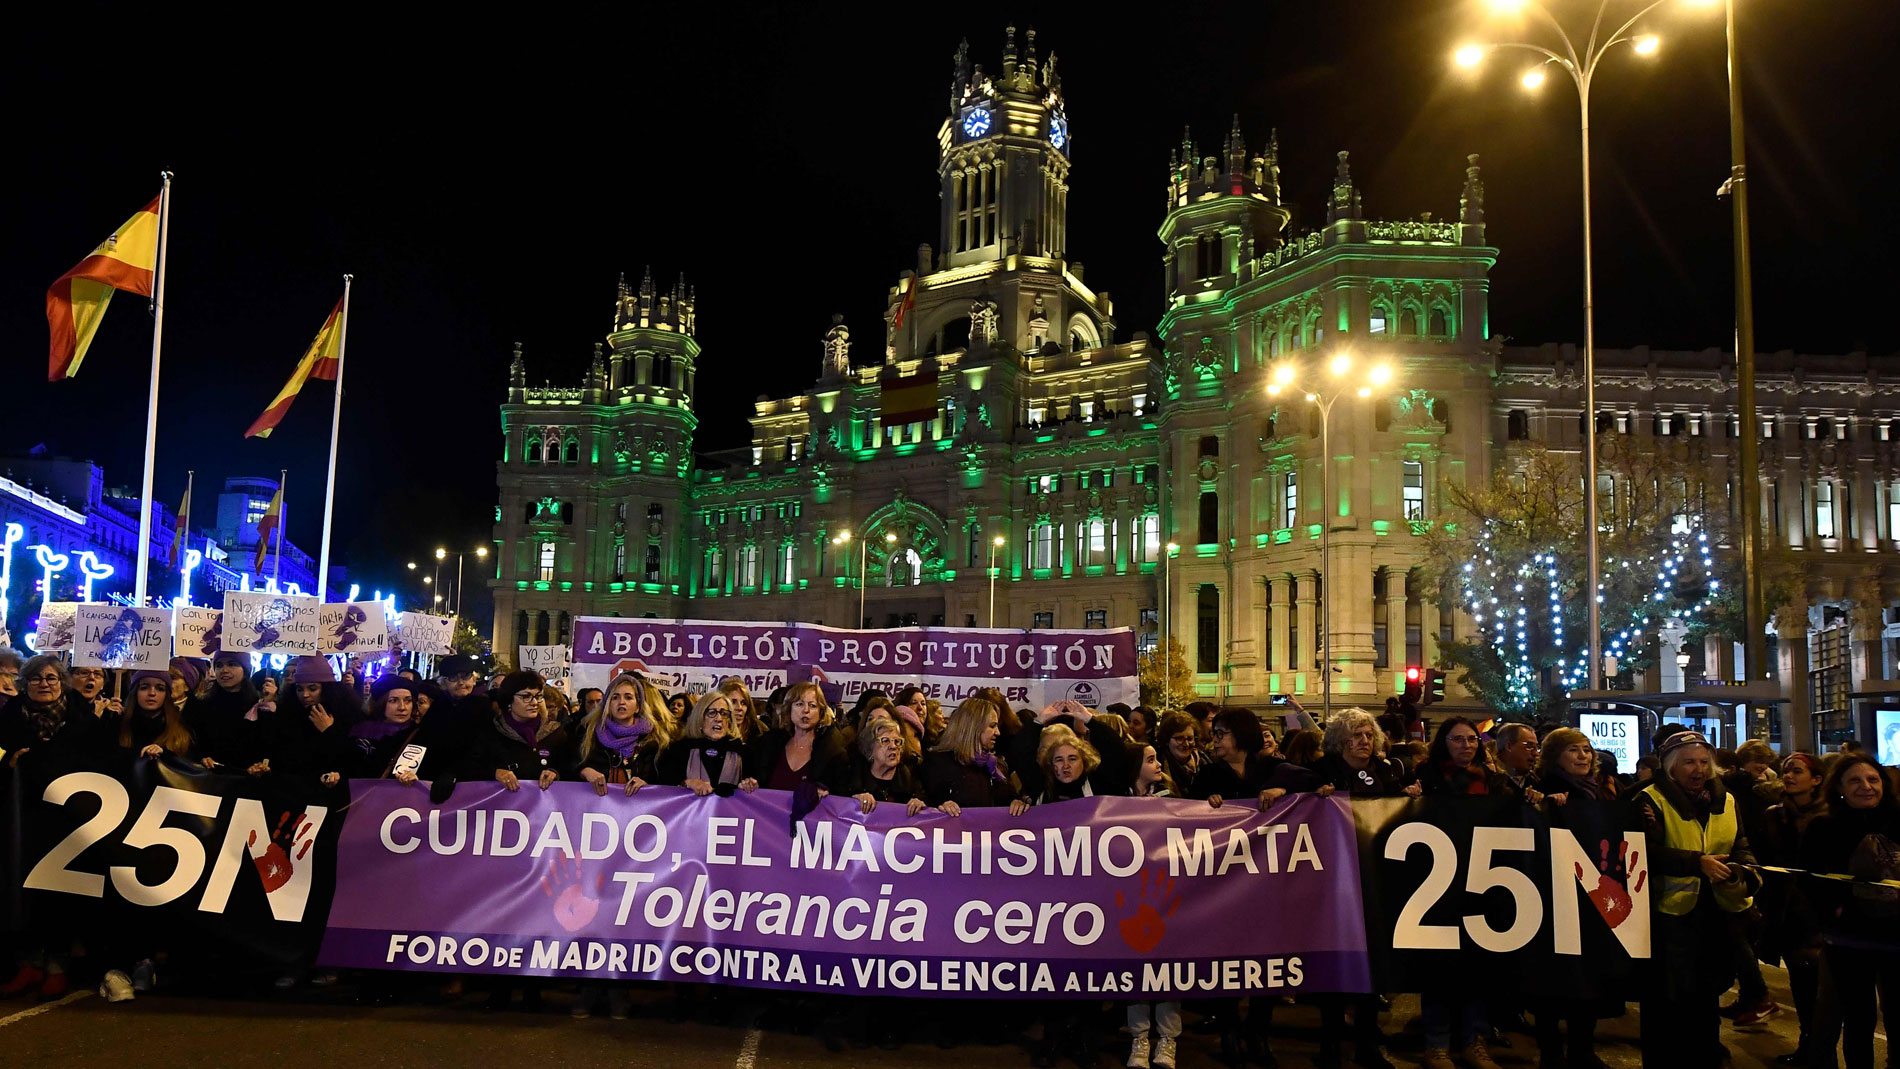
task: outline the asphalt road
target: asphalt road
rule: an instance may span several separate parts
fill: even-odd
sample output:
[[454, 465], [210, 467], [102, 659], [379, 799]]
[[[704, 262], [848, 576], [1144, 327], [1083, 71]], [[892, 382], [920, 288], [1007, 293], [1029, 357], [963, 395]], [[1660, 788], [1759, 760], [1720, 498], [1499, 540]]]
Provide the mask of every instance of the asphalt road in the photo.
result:
[[[480, 996], [445, 997], [433, 989], [395, 1006], [372, 1008], [355, 1005], [348, 987], [216, 997], [166, 991], [113, 1005], [87, 993], [39, 1006], [0, 1002], [0, 1056], [10, 1065], [258, 1066], [262, 1067], [492, 1065], [498, 1064], [659, 1066], [682, 1069], [847, 1069], [854, 1067], [1004, 1067], [1030, 1064], [1026, 1042], [987, 1046], [972, 1037], [947, 1051], [920, 1033], [896, 1051], [870, 1049], [828, 1053], [817, 1035], [795, 1033], [784, 1009], [767, 1009], [756, 1027], [666, 1021], [670, 997], [659, 991], [638, 993], [629, 1020], [571, 1020], [572, 992], [551, 990], [541, 1012], [487, 1011]], [[1723, 1027], [1735, 1069], [1773, 1069], [1773, 1057], [1792, 1048], [1797, 1030], [1791, 1008], [1757, 1028]], [[1318, 1013], [1307, 1006], [1281, 1006], [1275, 1016], [1274, 1049], [1287, 1069], [1312, 1065], [1317, 1046]], [[1394, 1063], [1415, 1066], [1422, 1045], [1416, 1027], [1417, 997], [1400, 996], [1385, 1021]], [[1598, 1054], [1617, 1069], [1640, 1066], [1635, 1006], [1622, 1018], [1601, 1023]], [[1190, 1012], [1179, 1063], [1181, 1069], [1220, 1066], [1216, 1037], [1195, 1032]], [[1529, 1036], [1507, 1032], [1511, 1047], [1492, 1051], [1502, 1066], [1536, 1066], [1535, 1045]], [[1104, 1038], [1098, 1069], [1121, 1064], [1126, 1040]], [[1766, 968], [1771, 990], [1786, 1004], [1786, 973]], [[1884, 1039], [1877, 1037], [1876, 1064], [1884, 1064]], [[744, 1020], [758, 1004], [734, 1014]]]

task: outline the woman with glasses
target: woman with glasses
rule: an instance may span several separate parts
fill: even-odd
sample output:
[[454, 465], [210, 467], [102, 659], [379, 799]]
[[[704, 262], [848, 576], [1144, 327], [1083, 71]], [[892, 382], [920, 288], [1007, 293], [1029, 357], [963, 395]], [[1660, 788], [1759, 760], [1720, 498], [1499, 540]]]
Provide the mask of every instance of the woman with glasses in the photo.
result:
[[1208, 761], [1208, 756], [1201, 746], [1198, 722], [1186, 713], [1177, 711], [1162, 716], [1154, 729], [1153, 741], [1172, 781], [1185, 792]]
[[687, 787], [702, 797], [716, 793], [724, 798], [739, 789], [745, 777], [742, 743], [733, 727], [741, 718], [733, 709], [734, 699], [715, 689], [699, 697], [681, 727], [681, 739], [662, 755], [658, 768], [659, 783]]
[[546, 681], [534, 671], [515, 671], [505, 676], [499, 688], [490, 694], [496, 708], [488, 724], [478, 727], [460, 778], [467, 781], [493, 779], [509, 791], [518, 791], [524, 781], [545, 790], [560, 778], [559, 771], [568, 747], [567, 733], [549, 713], [543, 689]]
[[748, 791], [763, 787], [774, 790], [795, 791], [801, 783], [818, 780], [823, 772], [845, 756], [846, 748], [842, 735], [833, 728], [835, 716], [816, 682], [800, 682], [788, 688], [784, 697], [784, 727], [771, 729], [751, 744], [747, 753], [748, 774], [744, 784]]

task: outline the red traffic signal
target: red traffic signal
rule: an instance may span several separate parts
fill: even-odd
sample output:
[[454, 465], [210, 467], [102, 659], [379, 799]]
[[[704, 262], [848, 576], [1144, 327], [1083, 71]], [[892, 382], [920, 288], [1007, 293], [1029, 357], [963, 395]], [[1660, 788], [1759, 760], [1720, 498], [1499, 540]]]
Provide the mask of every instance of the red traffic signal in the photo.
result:
[[1417, 683], [1421, 680], [1422, 673], [1421, 669], [1415, 666], [1411, 666], [1406, 669], [1405, 676], [1408, 683]]

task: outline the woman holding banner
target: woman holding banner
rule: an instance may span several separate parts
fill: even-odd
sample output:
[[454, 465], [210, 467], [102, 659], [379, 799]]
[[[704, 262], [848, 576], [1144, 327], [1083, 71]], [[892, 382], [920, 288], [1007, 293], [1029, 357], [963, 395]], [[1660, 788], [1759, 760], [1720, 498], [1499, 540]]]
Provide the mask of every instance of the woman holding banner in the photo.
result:
[[1287, 793], [1316, 791], [1322, 784], [1318, 774], [1263, 752], [1267, 736], [1254, 712], [1242, 706], [1222, 709], [1215, 715], [1210, 728], [1213, 746], [1212, 760], [1203, 765], [1187, 792], [1187, 796], [1207, 801], [1217, 809], [1229, 798], [1256, 798], [1262, 811]]
[[1734, 935], [1751, 905], [1758, 879], [1737, 803], [1715, 775], [1713, 748], [1699, 732], [1680, 731], [1664, 740], [1659, 751], [1662, 774], [1634, 797], [1649, 846], [1653, 912], [1651, 973], [1641, 1004], [1641, 1038], [1646, 1062], [1686, 1069], [1712, 1069], [1728, 1059], [1720, 1040], [1719, 996], [1735, 981]]
[[658, 779], [659, 760], [673, 740], [676, 729], [659, 690], [629, 672], [616, 678], [608, 689], [605, 700], [597, 703], [579, 726], [576, 754], [578, 776], [592, 786], [597, 795], [606, 796], [609, 786], [622, 786], [627, 796]]
[[[1806, 884], [1825, 927], [1825, 958], [1831, 980], [1833, 1011], [1811, 1040], [1818, 1049], [1810, 1051], [1810, 1065], [1832, 1064], [1834, 1026], [1839, 1024], [1844, 1069], [1872, 1069], [1873, 1035], [1880, 1006], [1885, 1008], [1889, 1048], [1888, 1063], [1893, 1065], [1893, 1018], [1900, 1001], [1900, 890], [1882, 883], [1811, 879]], [[1865, 752], [1844, 755], [1828, 774], [1824, 791], [1829, 812], [1809, 825], [1801, 844], [1803, 867], [1814, 873], [1850, 875], [1867, 882], [1900, 880], [1900, 803], [1888, 789], [1884, 768]]]
[[[408, 753], [420, 729], [418, 709], [419, 683], [402, 676], [389, 673], [376, 681], [371, 690], [371, 715], [350, 728], [346, 774], [351, 779], [392, 778], [406, 785], [417, 781], [422, 752]], [[340, 781], [344, 773], [330, 772], [321, 779], [326, 786]]]
[[743, 715], [733, 709], [734, 701], [715, 689], [702, 695], [682, 725], [681, 739], [661, 754], [657, 771], [661, 784], [687, 787], [702, 797], [714, 793], [726, 798], [739, 788], [745, 778], [742, 743], [733, 730]]
[[1093, 795], [1127, 795], [1130, 789], [1126, 751], [1117, 733], [1086, 707], [1076, 701], [1064, 700], [1047, 705], [1029, 725], [1008, 740], [1008, 764], [1016, 772], [1024, 794], [1040, 804]]
[[[1552, 828], [1570, 831], [1589, 856], [1608, 858], [1622, 840], [1623, 830], [1612, 809], [1601, 803], [1616, 801], [1615, 793], [1604, 790], [1596, 773], [1598, 755], [1583, 732], [1569, 728], [1556, 728], [1546, 735], [1539, 750], [1535, 782], [1540, 786], [1547, 819]], [[1546, 1000], [1535, 1007], [1536, 1033], [1543, 1065], [1567, 1065], [1571, 1069], [1594, 1069], [1603, 1065], [1594, 1052], [1594, 1037], [1600, 1010], [1606, 1015], [1621, 1014], [1624, 1001], [1623, 991], [1600, 991], [1588, 986], [1594, 974], [1587, 969], [1576, 969], [1564, 976], [1568, 986], [1579, 991], [1575, 996]]]
[[178, 760], [199, 762], [208, 769], [216, 763], [209, 757], [199, 757], [196, 742], [172, 693], [169, 673], [144, 669], [132, 674], [133, 703], [130, 710], [119, 719], [118, 744], [122, 751], [134, 751], [139, 758], [160, 758], [168, 754]]
[[211, 685], [203, 694], [190, 698], [183, 706], [186, 726], [190, 729], [202, 752], [220, 765], [244, 769], [258, 758], [253, 754], [255, 722], [245, 717], [262, 699], [249, 675], [247, 654], [235, 652], [219, 652], [211, 660]]
[[256, 707], [260, 757], [247, 769], [254, 777], [268, 774], [305, 779], [314, 787], [319, 779], [344, 767], [349, 755], [349, 732], [361, 714], [347, 691], [340, 687], [327, 658], [307, 655], [295, 659], [289, 698], [282, 701], [266, 700]]
[[784, 727], [773, 728], [751, 742], [746, 755], [748, 774], [742, 786], [749, 791], [762, 787], [775, 790], [794, 791], [802, 783], [817, 780], [823, 772], [841, 759], [847, 752], [842, 734], [833, 728], [835, 716], [816, 682], [800, 682], [788, 688], [784, 701]]
[[544, 678], [530, 671], [509, 672], [493, 695], [495, 711], [487, 724], [479, 727], [465, 759], [462, 780], [494, 779], [510, 792], [518, 790], [524, 780], [545, 790], [560, 778], [559, 769], [569, 744], [565, 730], [550, 716], [543, 692]]
[[855, 753], [848, 753], [830, 766], [824, 774], [824, 786], [831, 794], [852, 798], [867, 815], [881, 803], [902, 804], [913, 817], [925, 807], [915, 773], [905, 763], [905, 738], [897, 722], [888, 718], [872, 720], [859, 735]]
[[963, 807], [1008, 807], [1013, 816], [1027, 811], [1031, 802], [993, 751], [999, 734], [998, 711], [987, 701], [973, 697], [962, 702], [949, 717], [943, 736], [925, 756], [923, 768], [926, 800], [951, 817], [957, 816]]

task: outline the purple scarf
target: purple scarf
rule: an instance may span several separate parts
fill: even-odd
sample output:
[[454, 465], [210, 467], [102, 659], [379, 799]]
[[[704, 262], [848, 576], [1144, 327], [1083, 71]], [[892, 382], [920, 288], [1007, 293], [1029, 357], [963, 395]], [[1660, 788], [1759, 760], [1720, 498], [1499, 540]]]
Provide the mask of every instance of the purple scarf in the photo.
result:
[[993, 781], [1003, 782], [1006, 778], [1001, 771], [997, 757], [992, 753], [983, 752], [975, 754], [969, 763], [973, 766], [985, 769]]
[[385, 720], [359, 722], [351, 728], [350, 735], [355, 738], [379, 742], [401, 732], [412, 729], [415, 725], [410, 723], [396, 723]]
[[524, 741], [528, 745], [532, 747], [536, 744], [541, 723], [539, 719], [528, 721], [520, 721], [503, 713], [505, 721]]
[[642, 739], [652, 730], [652, 724], [642, 716], [624, 726], [609, 716], [602, 716], [595, 734], [596, 741], [624, 759], [629, 758]]

